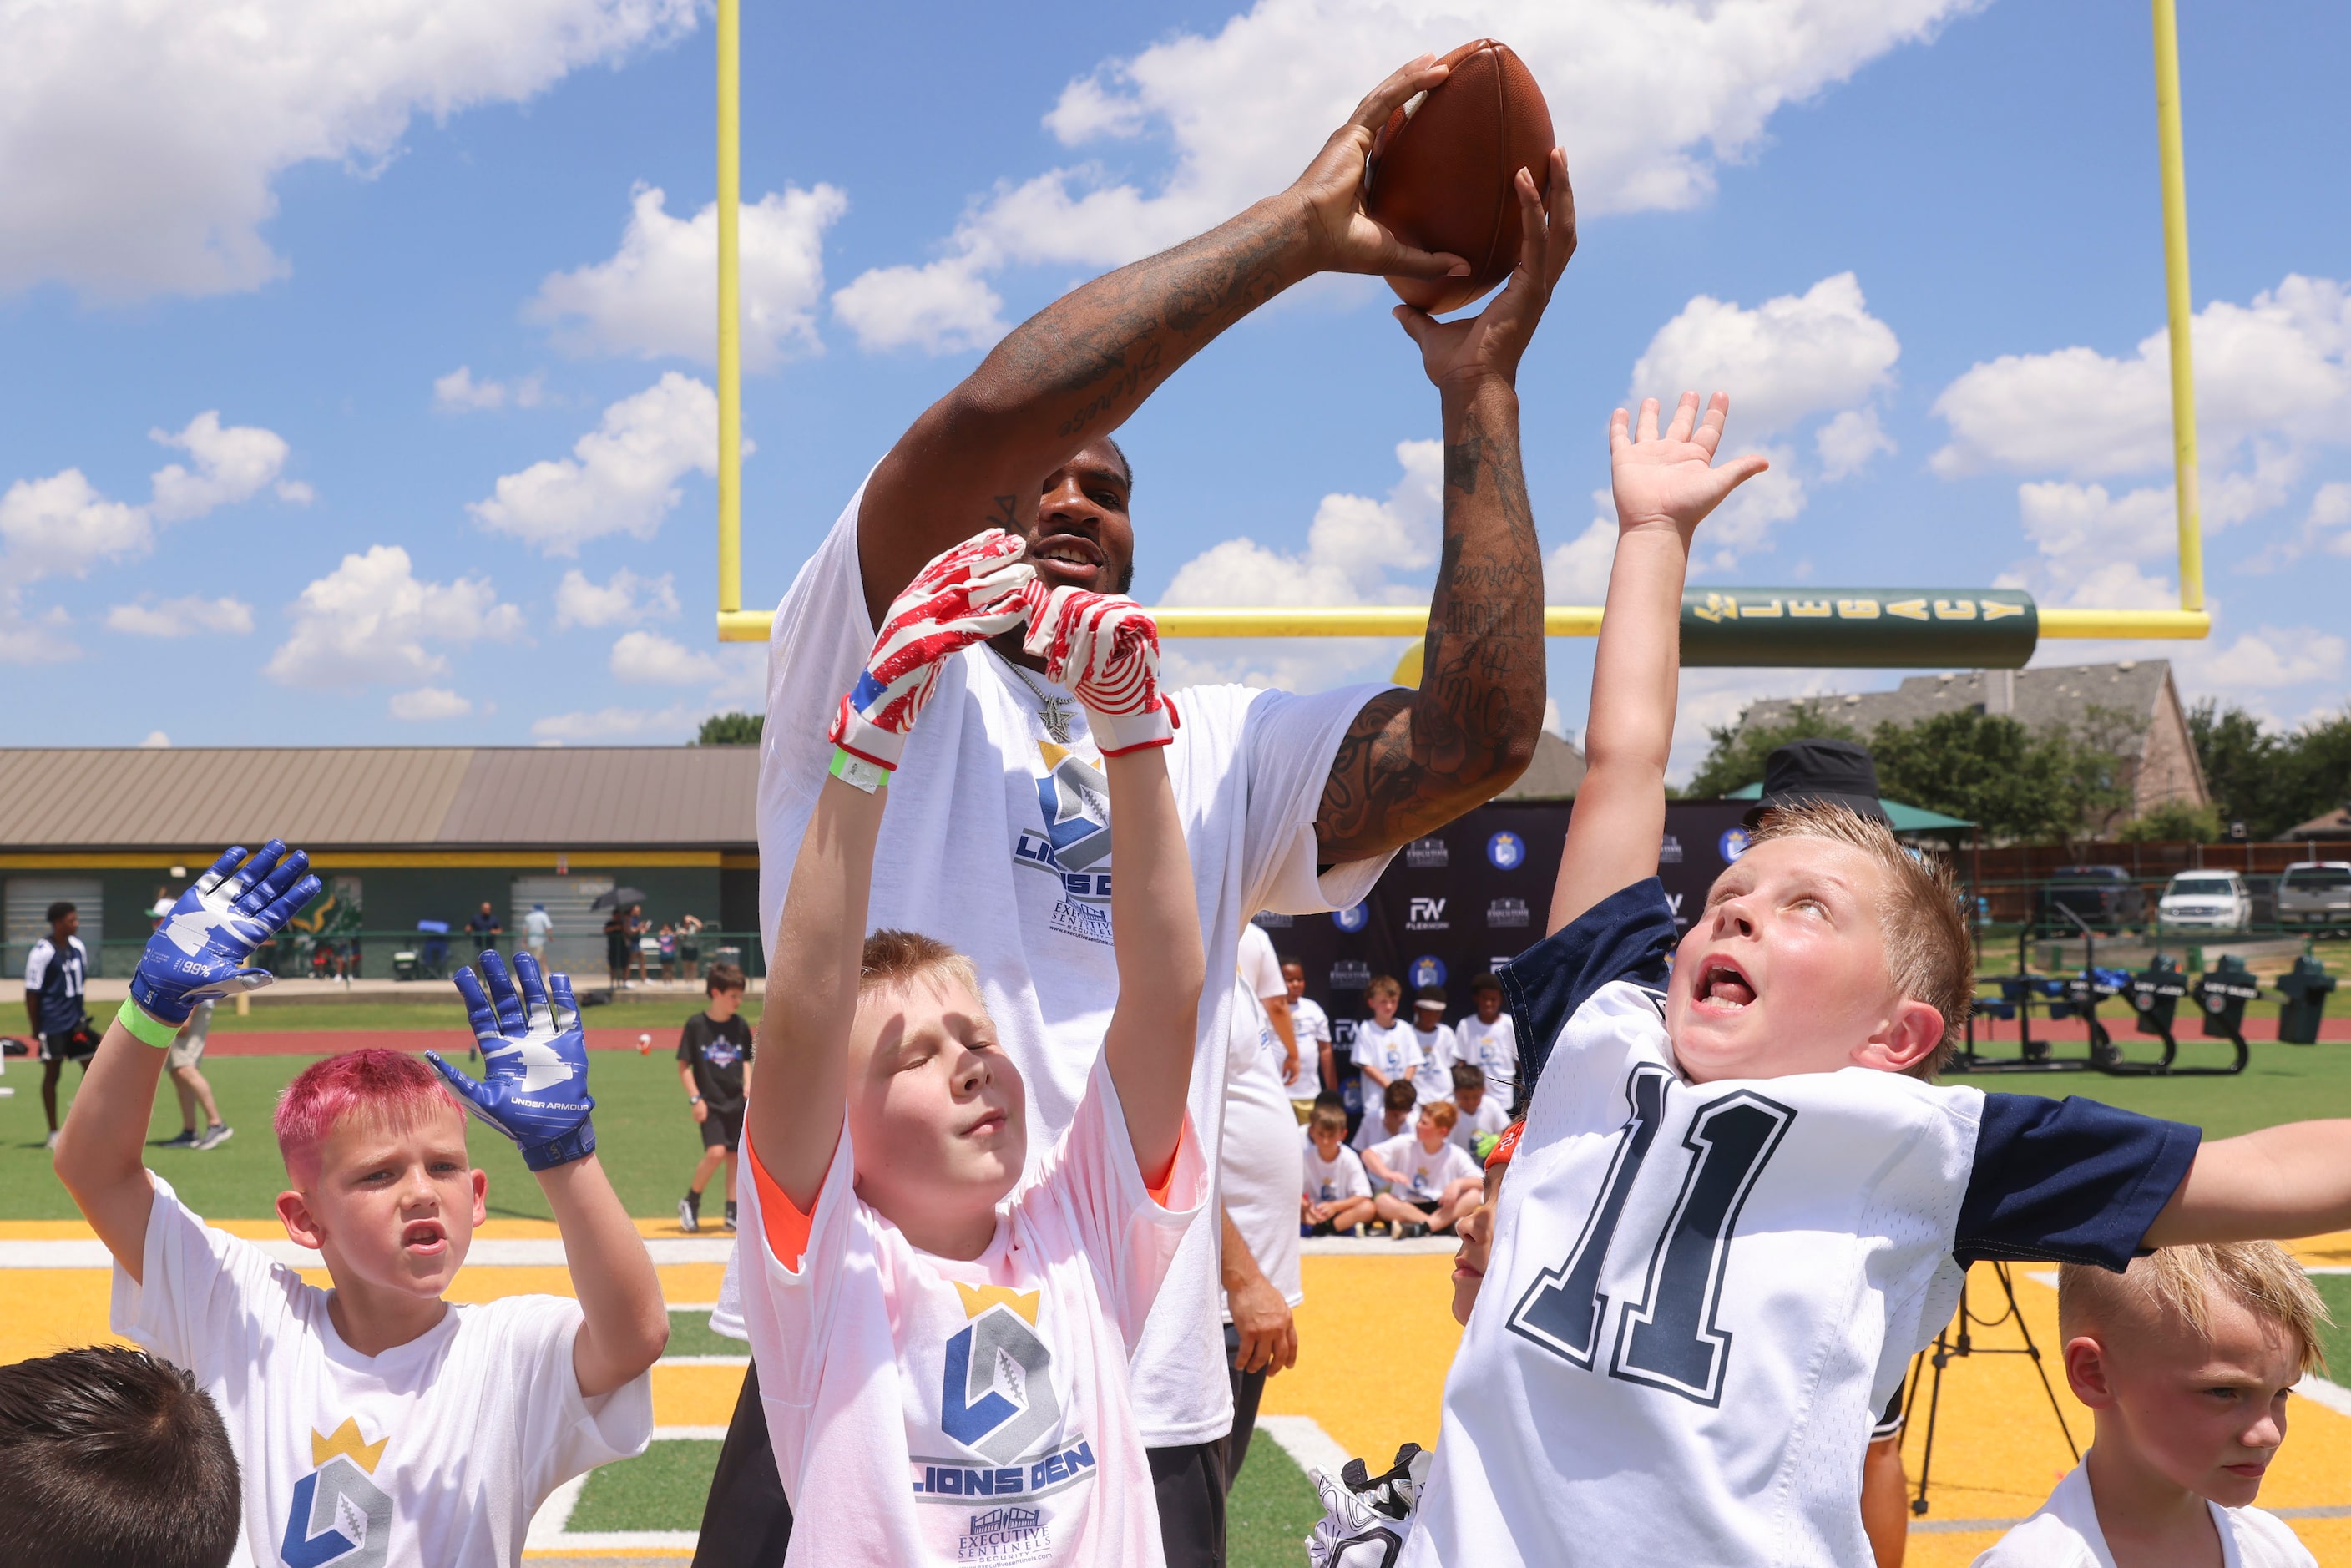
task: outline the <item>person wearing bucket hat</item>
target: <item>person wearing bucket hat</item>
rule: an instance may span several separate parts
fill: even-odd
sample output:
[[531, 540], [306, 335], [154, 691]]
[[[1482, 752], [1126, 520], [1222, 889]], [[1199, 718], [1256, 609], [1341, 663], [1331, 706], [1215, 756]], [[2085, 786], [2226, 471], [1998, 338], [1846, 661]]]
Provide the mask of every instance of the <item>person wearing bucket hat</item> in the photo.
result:
[[1761, 798], [1742, 817], [1744, 826], [1752, 830], [1767, 810], [1808, 800], [1823, 800], [1845, 805], [1865, 817], [1891, 823], [1881, 804], [1874, 763], [1868, 749], [1855, 742], [1824, 737], [1807, 737], [1781, 746], [1769, 754]]

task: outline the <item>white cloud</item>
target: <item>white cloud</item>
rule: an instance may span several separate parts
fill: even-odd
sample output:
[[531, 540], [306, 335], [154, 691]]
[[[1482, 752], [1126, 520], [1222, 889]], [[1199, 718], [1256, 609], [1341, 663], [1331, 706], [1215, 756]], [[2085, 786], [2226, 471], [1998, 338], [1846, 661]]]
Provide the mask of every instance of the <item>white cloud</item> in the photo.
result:
[[650, 619], [674, 617], [680, 612], [671, 573], [647, 580], [624, 568], [616, 570], [607, 583], [597, 585], [577, 569], [567, 571], [555, 591], [559, 627], [625, 625]]
[[1814, 434], [1823, 480], [1834, 482], [1862, 472], [1877, 454], [1896, 451], [1896, 443], [1883, 430], [1875, 408], [1848, 409], [1823, 423]]
[[158, 293], [205, 294], [253, 288], [289, 270], [262, 233], [277, 211], [276, 178], [309, 160], [339, 161], [365, 175], [396, 155], [413, 115], [441, 120], [480, 103], [525, 101], [571, 71], [681, 36], [695, 24], [694, 0], [375, 0], [365, 5], [317, 5], [308, 0], [252, 0], [232, 6], [79, 0], [70, 5], [12, 5], [0, 14], [0, 191], [8, 192], [8, 222], [0, 225], [0, 293], [57, 279], [92, 298], [136, 299]]
[[2047, 603], [2095, 608], [2176, 608], [2177, 588], [2167, 577], [2150, 576], [2142, 564], [2168, 560], [2176, 548], [2175, 507], [2170, 486], [2145, 487], [2113, 496], [2103, 485], [2053, 481], [2022, 484], [2017, 490], [2024, 533], [2040, 555], [2003, 578], [1998, 585], [2028, 588]]
[[1900, 347], [1892, 328], [1870, 315], [1855, 276], [1849, 271], [1822, 279], [1804, 294], [1775, 297], [1750, 309], [1699, 294], [1659, 329], [1632, 370], [1631, 398], [1657, 396], [1668, 413], [1681, 392], [1729, 394], [1731, 441], [1781, 434], [1813, 415], [1855, 408], [1889, 383]]
[[2351, 557], [2351, 484], [2338, 481], [2323, 486], [2314, 497], [2306, 525], [2317, 538], [2321, 547], [2329, 553]]
[[236, 635], [249, 634], [255, 628], [251, 606], [233, 598], [206, 599], [191, 596], [162, 601], [119, 604], [109, 610], [105, 622], [110, 629], [129, 634], [162, 638], [177, 638], [205, 632]]
[[1372, 86], [1413, 56], [1482, 33], [1510, 39], [1544, 87], [1559, 142], [1571, 149], [1581, 214], [1690, 208], [1710, 196], [1717, 166], [1752, 155], [1778, 109], [1813, 96], [1896, 47], [1924, 40], [1976, 0], [1896, 0], [1864, 6], [1835, 0], [1742, 0], [1703, 7], [1667, 0], [1493, 0], [1469, 23], [1446, 0], [1262, 0], [1209, 37], [1183, 31], [1070, 83], [1044, 123], [1067, 146], [1153, 135], [1172, 153], [1166, 175], [1149, 191], [1092, 162], [1061, 167], [1023, 181], [1006, 180], [970, 208], [931, 263], [870, 272], [835, 297], [836, 308], [870, 347], [963, 348], [1001, 330], [983, 276], [1021, 263], [1101, 269], [1174, 244], [1284, 188]]
[[2199, 690], [2214, 689], [2233, 694], [2269, 691], [2316, 682], [2338, 680], [2346, 666], [2346, 643], [2342, 636], [2308, 627], [2283, 629], [2265, 624], [2256, 632], [2244, 632], [2224, 649], [2210, 643], [2193, 645], [2179, 655], [2183, 682], [2192, 682]]
[[693, 734], [702, 719], [715, 711], [711, 704], [687, 701], [657, 709], [614, 706], [549, 716], [533, 722], [531, 733], [540, 743], [563, 743], [678, 739]]
[[447, 689], [427, 686], [393, 694], [387, 704], [391, 716], [403, 721], [419, 722], [440, 720], [463, 716], [474, 711], [474, 704], [470, 699]]
[[501, 409], [509, 403], [524, 408], [537, 407], [544, 399], [543, 377], [535, 373], [511, 384], [493, 380], [475, 382], [468, 366], [462, 365], [456, 370], [434, 381], [434, 407], [448, 413], [479, 412]]
[[468, 509], [488, 528], [517, 537], [550, 555], [575, 556], [581, 542], [616, 532], [649, 539], [683, 497], [677, 484], [690, 469], [715, 475], [717, 441], [717, 406], [715, 392], [704, 382], [671, 371], [651, 388], [608, 406], [598, 429], [579, 438], [571, 458], [542, 461], [497, 480], [493, 498], [469, 504]]
[[335, 570], [306, 586], [295, 606], [293, 630], [265, 666], [265, 674], [283, 685], [316, 688], [342, 688], [380, 682], [425, 681], [446, 674], [449, 661], [435, 645], [465, 645], [476, 641], [505, 641], [520, 635], [525, 622], [518, 608], [499, 601], [487, 579], [460, 579], [447, 584], [418, 580], [405, 549], [377, 544], [363, 554], [346, 555]]
[[152, 545], [153, 532], [147, 508], [110, 500], [97, 490], [78, 468], [68, 468], [43, 479], [16, 481], [0, 498], [0, 579], [13, 587], [51, 575], [84, 576], [95, 565], [144, 553]]
[[150, 732], [148, 736], [138, 744], [139, 748], [152, 749], [169, 748], [172, 743], [167, 734], [160, 728]]
[[726, 669], [715, 655], [690, 650], [677, 642], [656, 633], [640, 630], [623, 633], [615, 643], [609, 659], [610, 671], [617, 679], [629, 684], [686, 685], [716, 682], [725, 678]]
[[[526, 319], [552, 325], [557, 342], [571, 352], [647, 358], [678, 356], [713, 364], [716, 358], [717, 210], [714, 201], [689, 220], [669, 215], [662, 189], [641, 184], [632, 193], [632, 214], [616, 253], [609, 260], [549, 277], [525, 311]], [[738, 246], [743, 363], [747, 371], [769, 370], [792, 354], [821, 352], [813, 310], [824, 293], [821, 252], [824, 231], [848, 209], [847, 198], [838, 188], [821, 183], [809, 191], [791, 185], [739, 209]]]
[[1604, 604], [1618, 532], [1608, 491], [1594, 491], [1593, 501], [1606, 515], [1593, 517], [1582, 534], [1555, 547], [1544, 555], [1545, 595], [1546, 604], [1576, 605]]
[[[201, 517], [220, 507], [245, 501], [279, 477], [290, 450], [284, 438], [265, 428], [243, 426], [222, 427], [216, 410], [198, 414], [178, 434], [151, 428], [150, 439], [188, 452], [195, 465], [193, 472], [175, 461], [153, 474], [151, 513], [157, 521], [171, 522]], [[282, 484], [277, 487], [281, 498], [301, 505], [313, 498], [308, 485]]]

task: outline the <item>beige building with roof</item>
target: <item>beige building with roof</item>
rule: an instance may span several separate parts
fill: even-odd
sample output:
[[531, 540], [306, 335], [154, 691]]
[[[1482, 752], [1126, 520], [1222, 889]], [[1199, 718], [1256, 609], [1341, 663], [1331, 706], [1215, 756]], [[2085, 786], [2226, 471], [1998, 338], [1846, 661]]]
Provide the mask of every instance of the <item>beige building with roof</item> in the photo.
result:
[[694, 914], [715, 932], [757, 928], [757, 748], [750, 747], [628, 747], [0, 748], [0, 885], [5, 885], [5, 961], [21, 967], [26, 947], [46, 929], [41, 912], [57, 898], [76, 903], [98, 976], [129, 973], [158, 894], [176, 892], [233, 842], [256, 848], [273, 834], [308, 852], [329, 891], [303, 917], [311, 932], [362, 929], [365, 973], [381, 973], [394, 940], [433, 919], [460, 929], [486, 900], [514, 945], [533, 904], [544, 904], [555, 924], [555, 959], [601, 977], [605, 957], [595, 897], [622, 885], [645, 892], [645, 915], [657, 925]]
[[2168, 660], [2157, 659], [2110, 664], [1995, 671], [1958, 672], [1907, 677], [1895, 691], [1757, 701], [1742, 716], [1742, 727], [1775, 725], [1803, 703], [1867, 736], [1883, 724], [1908, 725], [1938, 714], [1968, 710], [2012, 716], [2032, 730], [2065, 728], [2077, 737], [2113, 745], [2122, 764], [2120, 781], [2133, 802], [2118, 818], [2138, 815], [2169, 800], [2204, 807], [2211, 801]]

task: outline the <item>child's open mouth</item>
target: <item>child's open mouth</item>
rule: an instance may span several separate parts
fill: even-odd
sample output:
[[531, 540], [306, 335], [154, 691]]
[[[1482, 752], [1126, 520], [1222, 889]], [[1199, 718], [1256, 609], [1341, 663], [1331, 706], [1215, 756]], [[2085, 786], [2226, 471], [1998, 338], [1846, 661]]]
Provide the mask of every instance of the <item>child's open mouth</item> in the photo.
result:
[[1730, 1009], [1743, 1009], [1756, 999], [1755, 987], [1734, 962], [1720, 958], [1711, 958], [1705, 961], [1696, 983], [1696, 996], [1698, 1000]]
[[437, 1256], [447, 1249], [447, 1239], [442, 1225], [436, 1221], [416, 1221], [403, 1227], [402, 1241], [403, 1250], [413, 1256]]

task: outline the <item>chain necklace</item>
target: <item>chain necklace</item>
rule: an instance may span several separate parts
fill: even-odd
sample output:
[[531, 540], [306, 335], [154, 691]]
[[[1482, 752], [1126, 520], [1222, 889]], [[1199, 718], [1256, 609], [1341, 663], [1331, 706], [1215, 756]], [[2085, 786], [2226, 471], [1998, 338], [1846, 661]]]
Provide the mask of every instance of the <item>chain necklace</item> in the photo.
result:
[[1005, 667], [1012, 672], [1030, 693], [1038, 704], [1038, 716], [1047, 732], [1056, 743], [1066, 747], [1072, 744], [1071, 710], [1076, 706], [1074, 699], [1053, 695], [1041, 690], [1021, 667], [998, 653]]

